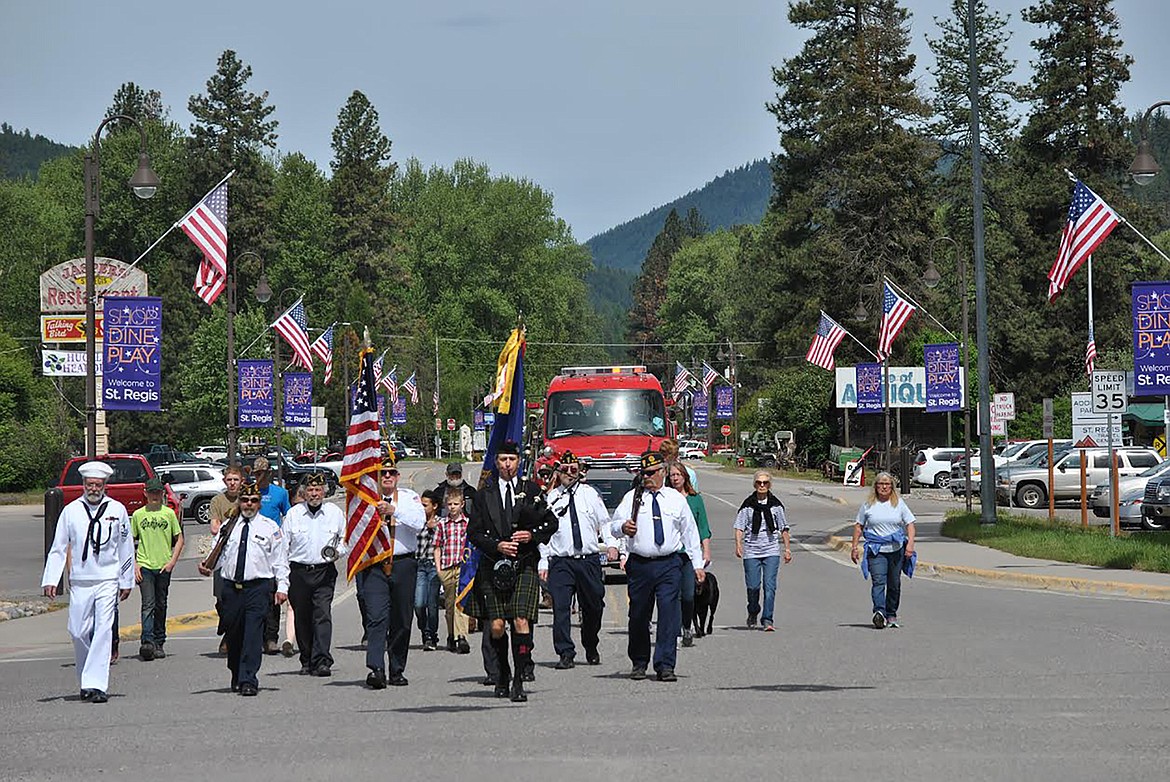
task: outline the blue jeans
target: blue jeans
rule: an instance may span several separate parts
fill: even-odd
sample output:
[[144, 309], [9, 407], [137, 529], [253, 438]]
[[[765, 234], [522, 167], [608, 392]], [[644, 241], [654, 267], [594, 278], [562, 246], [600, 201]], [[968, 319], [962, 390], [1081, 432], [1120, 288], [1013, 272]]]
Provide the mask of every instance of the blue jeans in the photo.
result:
[[900, 578], [902, 570], [903, 548], [892, 552], [881, 552], [867, 557], [871, 581], [871, 595], [874, 612], [880, 612], [888, 619], [896, 619], [900, 602]]
[[423, 641], [438, 641], [439, 610], [438, 598], [441, 582], [439, 576], [432, 560], [419, 560], [417, 568], [414, 597], [414, 608]]
[[[762, 625], [774, 624], [774, 608], [780, 556], [774, 555], [760, 558], [744, 558], [743, 563], [747, 593], [747, 614], [752, 617], [760, 615]], [[761, 614], [760, 597], [761, 584], [763, 588], [763, 605]]]
[[141, 606], [141, 644], [150, 643], [157, 647], [163, 646], [166, 639], [166, 623], [169, 587], [172, 573], [161, 570], [153, 570], [141, 567], [142, 580], [140, 584]]

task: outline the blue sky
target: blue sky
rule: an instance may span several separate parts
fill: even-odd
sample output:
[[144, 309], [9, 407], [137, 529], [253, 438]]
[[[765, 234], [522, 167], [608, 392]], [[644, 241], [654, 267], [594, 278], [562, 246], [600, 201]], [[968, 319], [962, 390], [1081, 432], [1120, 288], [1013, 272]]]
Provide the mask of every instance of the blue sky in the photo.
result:
[[[118, 86], [127, 80], [160, 92], [178, 123], [188, 126], [187, 99], [203, 90], [221, 50], [232, 48], [253, 68], [252, 90], [268, 91], [279, 121], [279, 149], [303, 152], [328, 171], [331, 132], [339, 109], [353, 89], [363, 90], [378, 109], [395, 158], [448, 165], [458, 157], [473, 157], [500, 172], [529, 178], [554, 193], [556, 208], [581, 240], [660, 205], [734, 167], [772, 153], [779, 143], [772, 119], [762, 105], [773, 96], [770, 67], [798, 51], [804, 36], [786, 21], [787, 3], [774, 0], [592, 0], [572, 3], [559, 0], [447, 0], [443, 2], [253, 2], [206, 0], [197, 4], [133, 0], [96, 2], [5, 0], [0, 31], [0, 119], [65, 143], [82, 144], [92, 135]], [[1170, 71], [1170, 52], [1160, 0], [1115, 0], [1127, 52], [1136, 59], [1122, 101], [1133, 112], [1170, 95], [1161, 78]], [[913, 14], [912, 32], [922, 88], [930, 87], [925, 36], [935, 34], [932, 17], [949, 13], [948, 0], [903, 0]], [[1012, 15], [1013, 52], [1025, 76], [1037, 30], [1018, 19], [1023, 0], [992, 1], [990, 5]]]

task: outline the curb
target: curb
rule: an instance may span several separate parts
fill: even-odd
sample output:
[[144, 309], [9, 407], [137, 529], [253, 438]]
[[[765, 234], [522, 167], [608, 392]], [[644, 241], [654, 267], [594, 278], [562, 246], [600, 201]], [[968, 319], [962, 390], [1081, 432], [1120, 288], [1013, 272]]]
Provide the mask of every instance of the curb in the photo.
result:
[[[218, 616], [215, 610], [176, 615], [167, 619], [167, 634], [175, 633], [190, 632], [218, 625]], [[124, 641], [138, 640], [141, 636], [141, 623], [126, 626], [119, 629], [119, 640]]]
[[[919, 560], [916, 569], [916, 575], [925, 575], [931, 577], [955, 577], [972, 581], [991, 582], [1033, 589], [1085, 594], [1121, 596], [1160, 601], [1170, 601], [1170, 587], [1134, 584], [1127, 582], [1003, 572], [966, 566], [946, 565]], [[851, 539], [831, 534], [825, 540], [825, 545], [834, 550], [841, 550], [851, 546]]]
[[805, 489], [806, 496], [813, 496], [831, 501], [837, 504], [843, 505], [847, 505], [850, 503], [846, 499], [837, 495], [830, 494], [814, 489]]

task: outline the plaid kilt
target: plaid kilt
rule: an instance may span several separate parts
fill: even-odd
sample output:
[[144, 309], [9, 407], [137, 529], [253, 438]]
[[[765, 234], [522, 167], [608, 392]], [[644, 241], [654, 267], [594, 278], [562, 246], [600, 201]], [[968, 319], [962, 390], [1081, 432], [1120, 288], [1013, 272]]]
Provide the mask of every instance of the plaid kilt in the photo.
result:
[[491, 583], [492, 562], [484, 558], [481, 562], [475, 581], [474, 592], [476, 599], [476, 617], [484, 620], [526, 618], [532, 621], [537, 621], [540, 597], [540, 586], [536, 562], [530, 560], [524, 561], [518, 566], [516, 583], [510, 592], [499, 592]]

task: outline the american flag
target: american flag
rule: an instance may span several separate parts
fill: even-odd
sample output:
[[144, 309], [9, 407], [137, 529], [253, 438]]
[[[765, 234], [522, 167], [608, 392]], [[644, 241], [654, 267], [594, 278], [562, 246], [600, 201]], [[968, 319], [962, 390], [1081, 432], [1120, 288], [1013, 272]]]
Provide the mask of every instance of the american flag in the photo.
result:
[[310, 347], [312, 352], [324, 361], [325, 369], [324, 381], [326, 385], [331, 381], [333, 369], [333, 324], [328, 329], [315, 340]]
[[346, 490], [346, 506], [347, 514], [346, 541], [350, 548], [347, 564], [347, 577], [351, 579], [359, 571], [391, 556], [393, 552], [392, 544], [377, 508], [380, 497], [380, 489], [377, 478], [381, 463], [377, 396], [371, 349], [365, 348], [360, 352], [359, 371], [347, 436], [340, 481]]
[[293, 349], [295, 362], [300, 364], [306, 368], [311, 369], [313, 364], [312, 354], [307, 333], [307, 321], [302, 298], [296, 302], [271, 325], [278, 332]]
[[213, 190], [183, 218], [179, 226], [204, 254], [198, 270], [193, 288], [198, 296], [210, 306], [226, 288], [227, 276], [227, 185], [225, 181]]
[[440, 394], [437, 385], [433, 394], [433, 415], [437, 416], [439, 412], [440, 402]]
[[383, 379], [382, 386], [387, 389], [391, 404], [397, 403], [399, 387], [397, 381], [397, 375], [396, 371], [397, 367], [394, 367], [387, 376]]
[[383, 371], [384, 365], [384, 358], [388, 350], [387, 348], [373, 363], [373, 368], [375, 379], [375, 388], [379, 388], [383, 385], [384, 379]]
[[1068, 218], [1063, 230], [1057, 258], [1048, 275], [1050, 282], [1048, 299], [1051, 303], [1064, 289], [1072, 276], [1089, 256], [1108, 236], [1121, 220], [1116, 213], [1094, 192], [1078, 180], [1075, 186]]
[[879, 358], [884, 361], [890, 354], [893, 341], [915, 311], [915, 307], [907, 300], [894, 290], [888, 279], [884, 284], [883, 303], [883, 315], [880, 328], [877, 353]]
[[706, 362], [704, 360], [703, 365], [703, 376], [702, 383], [705, 393], [709, 393], [710, 388], [720, 376], [719, 373]]
[[681, 363], [676, 361], [676, 373], [671, 391], [676, 397], [689, 388], [688, 380], [692, 377], [690, 373]]
[[417, 405], [419, 401], [419, 395], [416, 377], [416, 373], [412, 373], [410, 377], [402, 384], [402, 388], [406, 390], [410, 396], [412, 406], [413, 405]]
[[1093, 330], [1090, 326], [1085, 358], [1085, 366], [1087, 374], [1091, 377], [1095, 366], [1095, 360], [1097, 356], [1097, 350]]
[[806, 360], [814, 365], [829, 371], [833, 371], [835, 367], [834, 352], [847, 333], [839, 324], [822, 311], [816, 332], [806, 356]]

